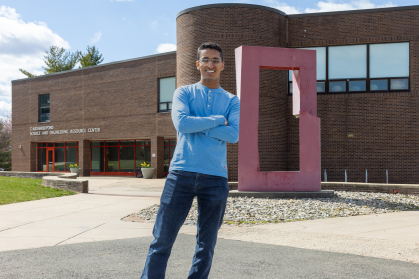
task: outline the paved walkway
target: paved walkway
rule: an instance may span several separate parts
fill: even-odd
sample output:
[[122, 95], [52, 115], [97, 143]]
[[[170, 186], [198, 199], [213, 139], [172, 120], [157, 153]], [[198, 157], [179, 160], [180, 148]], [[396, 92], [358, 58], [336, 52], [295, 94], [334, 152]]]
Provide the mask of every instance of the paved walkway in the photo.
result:
[[[88, 245], [95, 242], [102, 243], [119, 243], [119, 241], [142, 238], [146, 244], [150, 242], [153, 224], [120, 221], [123, 217], [159, 202], [159, 196], [163, 187], [164, 179], [150, 180], [132, 178], [94, 177], [89, 179], [90, 193], [0, 206], [0, 258], [8, 262], [15, 258], [20, 249], [39, 248], [31, 251], [48, 251], [39, 249], [51, 249], [55, 246], [64, 247], [69, 244]], [[343, 253], [347, 255], [367, 256], [372, 263], [375, 258], [396, 260], [411, 263], [417, 268], [419, 261], [419, 211], [411, 211], [386, 214], [327, 219], [255, 226], [251, 227], [223, 226], [218, 236], [225, 242], [241, 240], [238, 244], [234, 242], [234, 249], [225, 252], [233, 264], [238, 264], [235, 253], [240, 251], [240, 243], [254, 247], [276, 247], [276, 252], [281, 247], [288, 247], [294, 249], [303, 249], [310, 255], [316, 251], [323, 251], [327, 253]], [[183, 226], [180, 233], [190, 240], [196, 232], [195, 226]], [[147, 244], [138, 252], [143, 260]], [[248, 254], [244, 256], [259, 261], [256, 255]], [[386, 265], [399, 262], [389, 261]], [[242, 263], [248, 262], [242, 257]], [[183, 278], [174, 276], [168, 278]], [[187, 257], [189, 262], [192, 255]], [[251, 276], [242, 278], [256, 278]], [[27, 278], [23, 276], [15, 278]], [[330, 260], [334, 259], [329, 255]], [[92, 276], [87, 278], [97, 278]]]

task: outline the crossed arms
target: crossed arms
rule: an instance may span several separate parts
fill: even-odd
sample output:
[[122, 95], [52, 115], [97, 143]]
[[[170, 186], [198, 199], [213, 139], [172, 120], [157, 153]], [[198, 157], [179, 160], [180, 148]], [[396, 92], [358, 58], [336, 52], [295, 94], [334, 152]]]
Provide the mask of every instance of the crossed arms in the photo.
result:
[[239, 120], [240, 106], [239, 99], [236, 97], [231, 100], [228, 110], [225, 115], [213, 115], [206, 117], [202, 117], [190, 116], [189, 101], [187, 94], [185, 92], [178, 90], [174, 96], [172, 107], [172, 120], [177, 131], [181, 133], [201, 133], [206, 135], [206, 136], [230, 143], [237, 143], [239, 136]]

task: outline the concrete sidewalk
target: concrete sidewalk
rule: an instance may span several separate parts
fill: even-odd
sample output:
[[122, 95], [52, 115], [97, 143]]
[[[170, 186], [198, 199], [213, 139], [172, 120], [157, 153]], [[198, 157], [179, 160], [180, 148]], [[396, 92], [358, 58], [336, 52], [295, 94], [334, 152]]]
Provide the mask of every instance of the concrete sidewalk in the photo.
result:
[[94, 194], [118, 195], [135, 196], [151, 196], [160, 197], [162, 191], [165, 183], [165, 179], [147, 179], [132, 177], [112, 177], [94, 176], [89, 177], [81, 177], [77, 179], [87, 179], [89, 182], [89, 193]]
[[[94, 177], [89, 180], [92, 194], [82, 194], [0, 206], [0, 251], [9, 251], [14, 250], [110, 240], [119, 240], [140, 237], [151, 237], [153, 223], [139, 223], [120, 221], [123, 217], [152, 205], [159, 203], [159, 197], [165, 180], [150, 180], [131, 178]], [[242, 227], [223, 225], [219, 234], [220, 238], [273, 245], [280, 245], [301, 248], [344, 253], [419, 263], [419, 211], [316, 220]], [[196, 226], [183, 226], [180, 233], [191, 235], [196, 233]]]

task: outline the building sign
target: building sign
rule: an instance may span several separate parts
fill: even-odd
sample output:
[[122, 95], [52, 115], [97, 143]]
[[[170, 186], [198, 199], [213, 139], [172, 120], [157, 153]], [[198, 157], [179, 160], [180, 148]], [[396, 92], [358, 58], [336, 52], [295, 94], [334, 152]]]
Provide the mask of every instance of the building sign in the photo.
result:
[[73, 134], [90, 133], [98, 133], [100, 132], [100, 128], [88, 128], [64, 130], [54, 130], [54, 126], [42, 126], [40, 127], [30, 127], [30, 134], [31, 136], [52, 135]]

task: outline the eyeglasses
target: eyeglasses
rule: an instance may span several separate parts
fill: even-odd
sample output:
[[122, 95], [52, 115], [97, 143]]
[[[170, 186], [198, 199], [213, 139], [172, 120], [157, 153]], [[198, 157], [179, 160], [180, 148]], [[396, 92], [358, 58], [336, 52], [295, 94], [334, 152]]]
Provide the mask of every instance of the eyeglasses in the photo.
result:
[[217, 59], [206, 59], [204, 58], [200, 60], [200, 63], [205, 66], [208, 65], [209, 62], [211, 61], [214, 66], [219, 66], [217, 65], [221, 64], [221, 60]]

